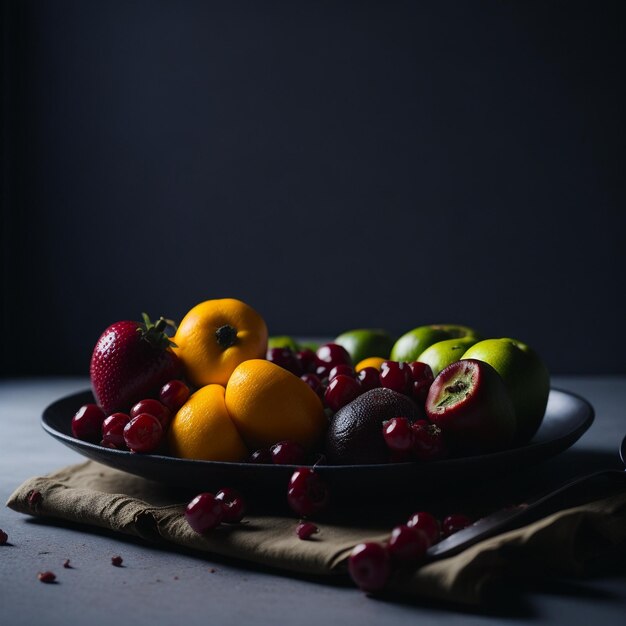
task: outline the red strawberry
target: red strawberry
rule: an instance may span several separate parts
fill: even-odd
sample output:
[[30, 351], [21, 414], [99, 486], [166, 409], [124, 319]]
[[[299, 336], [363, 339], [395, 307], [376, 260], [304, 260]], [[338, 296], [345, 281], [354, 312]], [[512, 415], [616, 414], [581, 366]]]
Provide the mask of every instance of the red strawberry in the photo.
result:
[[165, 328], [173, 323], [161, 317], [156, 323], [152, 323], [144, 312], [143, 323], [132, 321], [119, 321], [108, 327], [100, 337], [93, 351], [90, 367], [91, 382], [96, 400], [107, 415], [117, 411], [127, 411], [137, 401], [153, 396], [167, 382], [180, 376], [181, 365], [177, 357], [170, 348], [174, 344], [164, 332]]

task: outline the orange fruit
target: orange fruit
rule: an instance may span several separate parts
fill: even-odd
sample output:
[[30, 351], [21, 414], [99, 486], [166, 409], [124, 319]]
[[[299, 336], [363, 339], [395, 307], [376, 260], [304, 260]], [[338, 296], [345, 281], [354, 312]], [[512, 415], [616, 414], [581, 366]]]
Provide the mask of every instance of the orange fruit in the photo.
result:
[[225, 397], [226, 407], [232, 419], [243, 438], [251, 449], [265, 447], [282, 440], [292, 440], [307, 448], [311, 449], [321, 438], [327, 426], [327, 421], [321, 400], [309, 386], [297, 376], [277, 365], [264, 359], [251, 359], [243, 362], [234, 370], [227, 384]]
[[236, 299], [226, 298], [208, 300], [196, 305], [184, 316], [173, 338], [176, 345], [173, 349], [183, 364], [187, 378], [197, 387], [215, 383], [225, 385], [234, 369], [244, 360], [265, 357], [267, 349], [268, 331], [265, 321], [252, 307]]
[[369, 357], [359, 361], [355, 367], [355, 371], [358, 372], [366, 367], [373, 367], [379, 370], [381, 365], [386, 359], [379, 357]]
[[168, 443], [170, 454], [179, 458], [231, 462], [243, 461], [247, 456], [248, 451], [234, 424], [231, 419], [225, 405], [225, 390], [222, 385], [210, 384], [197, 390], [178, 411], [171, 422], [168, 433]]

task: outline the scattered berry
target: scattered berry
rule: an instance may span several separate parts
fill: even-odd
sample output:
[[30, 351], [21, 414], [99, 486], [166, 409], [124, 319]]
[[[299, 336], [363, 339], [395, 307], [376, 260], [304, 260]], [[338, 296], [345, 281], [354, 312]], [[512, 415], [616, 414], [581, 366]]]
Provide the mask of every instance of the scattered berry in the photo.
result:
[[63, 567], [67, 569], [71, 569], [72, 567], [70, 563], [70, 559], [66, 559], [63, 564]]
[[319, 377], [312, 373], [305, 373], [299, 377], [305, 382], [315, 391], [318, 396], [323, 397], [324, 389], [322, 385], [321, 381]]
[[8, 537], [7, 533], [0, 529], [0, 545], [6, 545], [7, 541], [8, 541]]
[[287, 498], [289, 504], [293, 511], [301, 517], [307, 517], [319, 513], [325, 509], [328, 504], [329, 498], [329, 492], [327, 486], [314, 469], [310, 467], [300, 467], [293, 474], [289, 482]]
[[443, 459], [448, 455], [447, 448], [442, 431], [439, 427], [425, 420], [418, 420], [412, 424], [414, 446], [413, 444], [413, 454], [415, 458], [421, 461], [431, 461]]
[[306, 452], [302, 446], [295, 442], [290, 440], [286, 440], [277, 443], [271, 446], [270, 451], [273, 463], [279, 465], [298, 465], [305, 462]]
[[163, 404], [155, 399], [149, 398], [140, 401], [131, 408], [130, 415], [131, 419], [143, 413], [146, 413], [158, 419], [163, 429], [166, 430], [171, 419], [171, 411]]
[[89, 403], [80, 407], [73, 417], [71, 424], [72, 433], [75, 438], [92, 443], [99, 443], [101, 439], [101, 435], [102, 425], [105, 419], [106, 415], [99, 406], [93, 403]]
[[123, 562], [123, 560], [121, 556], [117, 555], [111, 558], [111, 562], [113, 566], [117, 567], [121, 567]]
[[267, 350], [266, 356], [267, 360], [299, 376], [303, 373], [301, 369], [300, 363], [296, 357], [295, 353], [289, 348], [285, 347], [274, 347]]
[[441, 529], [442, 537], [445, 538], [455, 533], [472, 524], [472, 520], [467, 516], [463, 514], [452, 514], [447, 516], [442, 520]]
[[412, 384], [411, 370], [408, 364], [404, 362], [388, 361], [384, 361], [381, 365], [379, 376], [381, 386], [387, 388], [391, 389], [399, 393], [407, 394]]
[[37, 576], [40, 581], [44, 583], [54, 583], [56, 580], [56, 576], [53, 572], [49, 571], [44, 571], [46, 572], [39, 572]]
[[297, 535], [300, 539], [305, 540], [310, 539], [313, 534], [317, 534], [319, 531], [319, 529], [315, 523], [308, 521], [299, 523], [295, 531]]
[[221, 500], [216, 499], [215, 495], [205, 492], [196, 496], [187, 506], [185, 512], [185, 519], [194, 531], [202, 535], [220, 524], [224, 516], [224, 508]]
[[172, 413], [176, 413], [186, 402], [190, 395], [190, 388], [182, 381], [178, 379], [173, 379], [168, 382], [160, 389], [159, 396], [160, 402], [169, 409]]
[[433, 373], [431, 368], [428, 364], [417, 361], [409, 363], [409, 367], [411, 372], [412, 384], [410, 388], [411, 395], [420, 403], [424, 404], [431, 385], [434, 379]]
[[441, 535], [439, 522], [431, 513], [424, 511], [418, 511], [411, 516], [407, 522], [407, 526], [421, 530], [425, 535], [430, 545], [437, 543], [440, 539], [440, 535]]
[[354, 377], [343, 374], [339, 374], [329, 382], [324, 394], [324, 400], [327, 407], [335, 412], [355, 399], [361, 394], [362, 390], [359, 383]]
[[102, 424], [102, 436], [101, 445], [108, 447], [114, 446], [117, 449], [124, 449], [126, 446], [124, 438], [124, 428], [130, 421], [130, 416], [124, 413], [118, 412], [107, 417]]
[[223, 488], [215, 494], [215, 499], [222, 503], [223, 511], [223, 516], [222, 521], [229, 523], [237, 523], [241, 521], [246, 511], [246, 504], [240, 493], [233, 489], [229, 488]]
[[155, 417], [147, 413], [141, 413], [133, 418], [124, 428], [123, 434], [126, 445], [131, 451], [141, 453], [150, 453], [157, 449], [161, 442], [163, 434], [163, 429], [159, 420]]
[[406, 417], [396, 417], [386, 421], [383, 425], [383, 436], [389, 449], [395, 452], [409, 452], [414, 447], [414, 432], [409, 421]]
[[30, 508], [36, 508], [43, 501], [43, 497], [40, 491], [34, 490], [28, 493], [27, 498], [28, 504]]
[[355, 372], [353, 368], [349, 365], [345, 364], [340, 364], [335, 366], [329, 371], [328, 376], [328, 380], [330, 381], [338, 375], [345, 375], [350, 377], [355, 378]]
[[359, 382], [363, 393], [370, 390], [374, 388], [380, 387], [380, 379], [379, 372], [376, 368], [372, 367], [365, 367], [359, 371], [357, 375], [357, 379]]
[[420, 560], [424, 555], [429, 546], [429, 541], [425, 533], [417, 528], [406, 525], [400, 525], [393, 528], [387, 547], [392, 560], [399, 563], [408, 563]]
[[352, 579], [359, 588], [366, 592], [375, 592], [381, 590], [386, 584], [391, 572], [391, 559], [388, 551], [383, 545], [373, 542], [365, 542], [357, 545], [352, 551], [348, 560], [348, 567], [349, 573]]

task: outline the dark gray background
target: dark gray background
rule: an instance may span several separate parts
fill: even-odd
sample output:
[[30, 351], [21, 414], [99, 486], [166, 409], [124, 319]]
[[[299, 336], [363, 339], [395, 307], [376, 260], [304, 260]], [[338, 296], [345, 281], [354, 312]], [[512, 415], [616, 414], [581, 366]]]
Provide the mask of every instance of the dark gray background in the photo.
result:
[[430, 322], [458, 322], [475, 326], [488, 336], [514, 336], [535, 346], [554, 373], [623, 373], [625, 239], [624, 2], [351, 2], [165, 1], [4, 0], [3, 11], [2, 375], [87, 373], [90, 352], [102, 329], [117, 319], [139, 318], [141, 311], [178, 318], [201, 299], [230, 296], [246, 300], [264, 316], [272, 334], [333, 335], [352, 327], [379, 326], [396, 333]]

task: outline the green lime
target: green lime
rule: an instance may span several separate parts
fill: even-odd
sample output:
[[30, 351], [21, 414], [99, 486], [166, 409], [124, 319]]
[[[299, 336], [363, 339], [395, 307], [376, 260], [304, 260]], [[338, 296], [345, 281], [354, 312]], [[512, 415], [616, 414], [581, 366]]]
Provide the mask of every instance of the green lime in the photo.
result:
[[394, 339], [387, 331], [380, 329], [356, 329], [344, 332], [335, 338], [333, 342], [340, 345], [346, 349], [350, 355], [353, 364], [355, 365], [364, 359], [372, 356], [379, 357], [388, 358], [392, 347], [394, 343]]
[[456, 338], [448, 339], [434, 343], [418, 356], [417, 360], [430, 366], [434, 376], [435, 376], [446, 367], [452, 363], [458, 361], [468, 349], [478, 341], [477, 337], [470, 336], [468, 337]]
[[300, 348], [299, 344], [290, 336], [282, 335], [284, 336], [273, 336], [268, 338], [268, 348], [289, 348], [295, 352], [299, 350]]
[[417, 327], [409, 331], [399, 338], [392, 348], [390, 358], [395, 361], [403, 361], [408, 362], [417, 361], [420, 354], [433, 344], [442, 341], [453, 338], [473, 337], [478, 340], [478, 335], [475, 330], [469, 327], [465, 326], [450, 324], [434, 324]]

